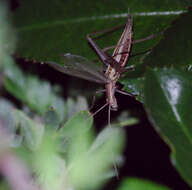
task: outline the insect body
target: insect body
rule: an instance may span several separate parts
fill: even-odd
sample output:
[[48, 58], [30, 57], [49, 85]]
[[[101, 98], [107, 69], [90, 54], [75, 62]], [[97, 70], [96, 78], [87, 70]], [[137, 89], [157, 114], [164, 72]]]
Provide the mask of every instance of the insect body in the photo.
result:
[[[124, 68], [128, 60], [132, 42], [132, 20], [130, 16], [128, 16], [127, 22], [124, 30], [122, 35], [113, 53], [112, 57], [113, 57], [120, 68]], [[115, 97], [116, 83], [121, 74], [121, 70], [119, 70], [111, 65], [109, 65], [105, 73], [106, 77], [110, 79], [111, 81], [111, 82], [105, 85], [107, 92], [107, 100], [112, 110], [117, 110], [118, 107], [117, 102]]]
[[[91, 37], [93, 35], [87, 35], [87, 38], [90, 44], [98, 55], [101, 60], [103, 64], [107, 65], [107, 70], [106, 68], [105, 74], [95, 63], [91, 62], [85, 58], [77, 55], [67, 54], [62, 55], [62, 65], [50, 62], [48, 64], [63, 73], [82, 78], [87, 80], [92, 81], [99, 83], [105, 84], [106, 92], [106, 103], [103, 107], [109, 105], [109, 112], [114, 109], [114, 111], [118, 109], [117, 101], [115, 97], [115, 92], [121, 92], [116, 88], [116, 83], [122, 72], [132, 69], [132, 66], [127, 69], [124, 68], [129, 58], [132, 41], [132, 19], [130, 15], [128, 15], [127, 21], [123, 32], [116, 46], [112, 55], [110, 55], [105, 51], [100, 49]], [[100, 31], [96, 33], [101, 33]]]

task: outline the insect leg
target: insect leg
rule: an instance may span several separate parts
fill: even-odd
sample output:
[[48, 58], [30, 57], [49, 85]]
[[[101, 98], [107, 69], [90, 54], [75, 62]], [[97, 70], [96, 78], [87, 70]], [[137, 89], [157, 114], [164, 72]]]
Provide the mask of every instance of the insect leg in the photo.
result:
[[95, 40], [100, 38], [108, 34], [120, 29], [120, 28], [124, 28], [125, 26], [125, 24], [123, 24], [110, 28], [100, 31], [97, 31], [89, 34], [87, 34], [93, 38], [91, 39], [94, 39]]
[[95, 112], [90, 115], [94, 116], [108, 105], [110, 104], [108, 103], [107, 101], [104, 105]]
[[130, 55], [130, 57], [139, 56], [140, 55], [149, 53], [152, 49], [153, 48], [150, 48], [146, 50], [135, 54]]
[[149, 40], [153, 39], [158, 36], [163, 34], [163, 32], [158, 32], [160, 33], [150, 35], [144, 38], [136, 40], [133, 40], [132, 44], [133, 42], [133, 44], [138, 43], [139, 43]]
[[[106, 61], [109, 57], [109, 55], [105, 53], [109, 50], [107, 50], [103, 49], [105, 50], [100, 49], [96, 43], [93, 41], [95, 40], [101, 37], [102, 37], [107, 34], [117, 30], [126, 25], [120, 25], [109, 29], [108, 29], [101, 31], [95, 32], [88, 34], [87, 35], [87, 39], [91, 46], [95, 51], [100, 58], [104, 65], [105, 64], [107, 67], [108, 65], [107, 66]], [[108, 48], [111, 49], [112, 49], [112, 47]], [[100, 34], [102, 35], [99, 35]], [[96, 36], [97, 35], [99, 36]], [[95, 36], [97, 37], [94, 37]]]
[[126, 92], [116, 89], [116, 92], [121, 93], [119, 94], [127, 95], [131, 97], [135, 97], [136, 96], [130, 93]]

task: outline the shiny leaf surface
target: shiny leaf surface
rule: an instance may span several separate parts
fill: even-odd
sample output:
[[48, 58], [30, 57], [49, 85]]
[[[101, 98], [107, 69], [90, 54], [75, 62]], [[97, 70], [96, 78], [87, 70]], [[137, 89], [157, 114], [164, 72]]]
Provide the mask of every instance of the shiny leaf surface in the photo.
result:
[[192, 169], [191, 165], [192, 157], [192, 119], [191, 114], [192, 106], [191, 102], [192, 88], [192, 77], [191, 73], [184, 71], [173, 69], [157, 69], [155, 70], [149, 70], [146, 77], [144, 89], [144, 100], [146, 109], [148, 113], [150, 119], [154, 125], [157, 130], [166, 142], [170, 145], [172, 152], [172, 162], [179, 171], [185, 180], [192, 186]]

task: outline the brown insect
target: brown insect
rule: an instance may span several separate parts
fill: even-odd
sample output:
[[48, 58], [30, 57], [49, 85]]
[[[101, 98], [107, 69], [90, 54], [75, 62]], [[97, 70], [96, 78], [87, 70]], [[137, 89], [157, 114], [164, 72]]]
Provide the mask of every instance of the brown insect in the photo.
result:
[[[62, 55], [62, 64], [57, 64], [52, 62], [48, 63], [51, 66], [63, 73], [74, 76], [91, 81], [97, 82], [105, 85], [106, 97], [106, 104], [104, 105], [98, 110], [94, 114], [94, 115], [102, 109], [108, 105], [109, 107], [109, 122], [110, 120], [110, 110], [116, 111], [118, 108], [117, 99], [116, 101], [115, 93], [118, 92], [127, 95], [134, 96], [130, 94], [119, 90], [118, 90], [116, 85], [117, 81], [122, 73], [129, 70], [133, 70], [133, 66], [125, 67], [130, 55], [130, 52], [133, 41], [133, 34], [132, 30], [133, 26], [131, 15], [128, 15], [124, 30], [111, 56], [107, 51], [113, 47], [105, 48], [104, 50], [100, 49], [91, 36], [107, 32], [110, 32], [120, 27], [118, 27], [100, 32], [97, 32], [87, 35], [87, 39], [88, 41], [99, 57], [103, 64], [107, 66], [105, 73], [99, 66], [85, 58], [77, 55], [67, 54]], [[154, 37], [154, 34], [144, 39], [138, 40], [138, 42], [150, 39]]]

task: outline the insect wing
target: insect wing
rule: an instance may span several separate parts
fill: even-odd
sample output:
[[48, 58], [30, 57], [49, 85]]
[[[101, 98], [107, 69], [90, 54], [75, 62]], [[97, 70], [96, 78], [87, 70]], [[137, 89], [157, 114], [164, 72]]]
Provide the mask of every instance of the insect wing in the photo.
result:
[[132, 35], [133, 37], [132, 29], [133, 25], [131, 16], [129, 14], [128, 16], [125, 28], [117, 45], [113, 53], [114, 59], [123, 67], [124, 67], [128, 59], [132, 43]]
[[69, 75], [74, 76], [87, 80], [103, 84], [108, 83], [108, 79], [105, 76], [103, 72], [99, 66], [85, 58], [81, 56], [69, 54], [65, 54], [61, 56], [61, 63], [63, 64], [57, 64], [53, 62], [48, 62], [48, 65], [52, 66], [52, 67], [61, 72]]

